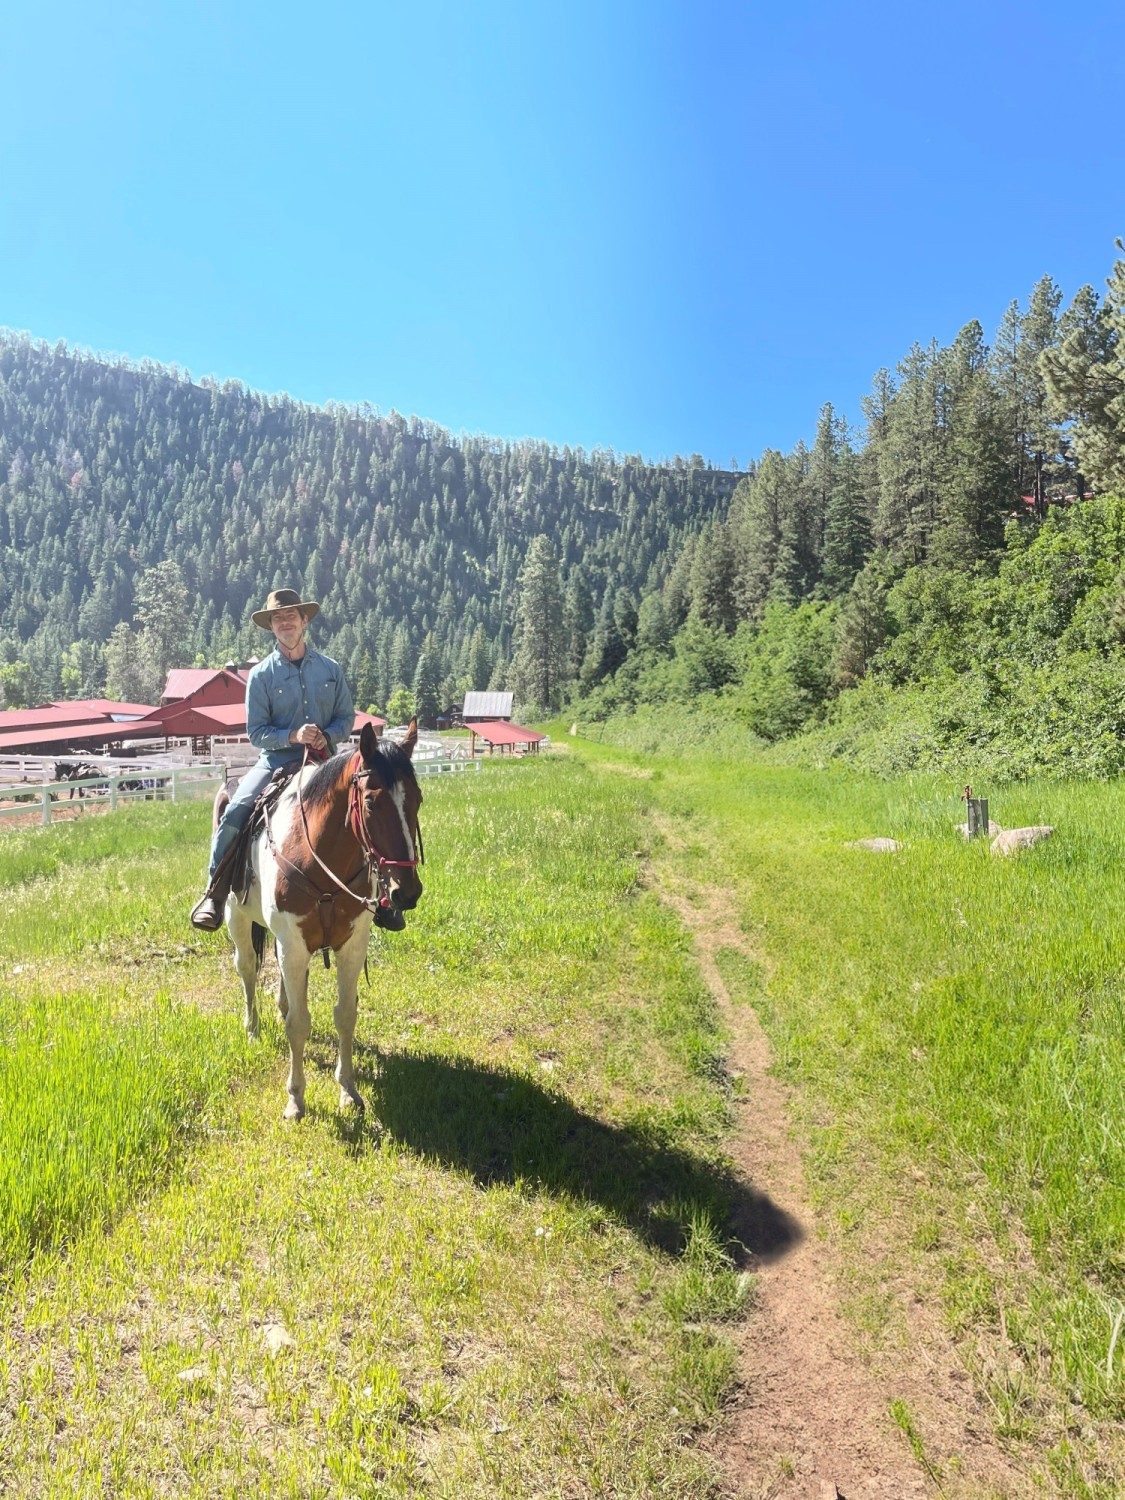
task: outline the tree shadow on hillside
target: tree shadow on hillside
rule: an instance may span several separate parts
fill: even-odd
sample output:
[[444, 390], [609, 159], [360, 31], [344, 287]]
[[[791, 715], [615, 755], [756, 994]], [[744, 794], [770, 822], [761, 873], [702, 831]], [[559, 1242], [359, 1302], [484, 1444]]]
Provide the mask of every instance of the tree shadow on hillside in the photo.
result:
[[703, 1212], [728, 1240], [727, 1248], [738, 1266], [761, 1264], [783, 1256], [802, 1239], [800, 1224], [770, 1199], [727, 1169], [665, 1144], [657, 1133], [641, 1126], [617, 1127], [602, 1122], [520, 1074], [433, 1054], [392, 1053], [356, 1046], [357, 1074], [367, 1101], [367, 1121], [336, 1115], [336, 1129], [352, 1151], [361, 1151], [379, 1129], [406, 1148], [451, 1169], [467, 1172], [481, 1186], [519, 1181], [532, 1188], [594, 1203], [653, 1245], [672, 1255], [682, 1253], [691, 1219]]

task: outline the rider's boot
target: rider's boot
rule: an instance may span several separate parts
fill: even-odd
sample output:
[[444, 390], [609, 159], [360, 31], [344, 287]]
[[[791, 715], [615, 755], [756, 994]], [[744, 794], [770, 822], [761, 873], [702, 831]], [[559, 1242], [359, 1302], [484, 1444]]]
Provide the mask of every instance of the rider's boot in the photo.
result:
[[224, 919], [224, 907], [232, 882], [234, 861], [232, 848], [223, 859], [216, 874], [210, 881], [206, 892], [191, 910], [190, 919], [193, 926], [200, 930], [215, 931], [222, 927]]
[[223, 906], [215, 896], [208, 891], [191, 910], [190, 919], [193, 926], [200, 930], [213, 931], [218, 930], [223, 924]]

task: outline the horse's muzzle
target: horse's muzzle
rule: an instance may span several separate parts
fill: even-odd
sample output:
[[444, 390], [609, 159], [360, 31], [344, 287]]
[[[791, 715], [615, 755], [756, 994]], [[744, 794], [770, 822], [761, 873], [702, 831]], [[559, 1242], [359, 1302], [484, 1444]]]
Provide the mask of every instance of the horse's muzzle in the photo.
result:
[[401, 911], [411, 911], [417, 906], [423, 892], [422, 882], [416, 878], [412, 881], [392, 884], [388, 894], [392, 905]]

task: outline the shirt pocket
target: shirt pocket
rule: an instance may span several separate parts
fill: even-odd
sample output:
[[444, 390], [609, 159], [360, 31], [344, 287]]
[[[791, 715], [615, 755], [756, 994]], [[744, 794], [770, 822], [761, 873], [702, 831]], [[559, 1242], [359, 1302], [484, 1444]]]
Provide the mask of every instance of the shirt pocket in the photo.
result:
[[271, 694], [270, 705], [271, 720], [282, 725], [289, 724], [297, 708], [299, 700], [299, 695], [295, 686], [286, 684], [278, 688]]

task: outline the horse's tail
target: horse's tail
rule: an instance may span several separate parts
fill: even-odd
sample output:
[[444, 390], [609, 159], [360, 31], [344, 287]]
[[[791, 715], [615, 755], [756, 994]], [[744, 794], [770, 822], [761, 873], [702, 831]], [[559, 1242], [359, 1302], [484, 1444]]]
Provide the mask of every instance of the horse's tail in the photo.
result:
[[255, 922], [251, 929], [252, 944], [256, 958], [256, 966], [260, 970], [263, 961], [265, 945], [267, 937], [267, 928]]

